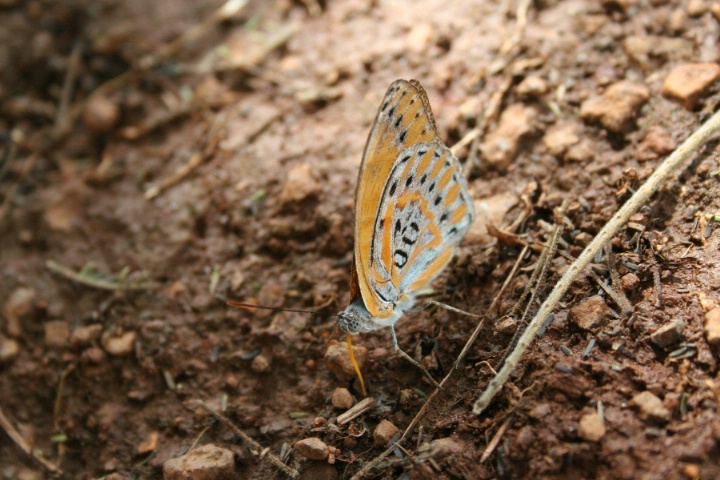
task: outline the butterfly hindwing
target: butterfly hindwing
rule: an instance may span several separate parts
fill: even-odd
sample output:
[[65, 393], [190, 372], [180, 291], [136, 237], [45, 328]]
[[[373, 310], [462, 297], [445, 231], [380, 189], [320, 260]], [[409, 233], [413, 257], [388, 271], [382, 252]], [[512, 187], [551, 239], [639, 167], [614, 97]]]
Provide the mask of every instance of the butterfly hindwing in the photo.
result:
[[474, 210], [465, 179], [461, 173], [458, 161], [444, 144], [437, 142], [415, 144], [401, 153], [394, 164], [386, 183], [373, 233], [369, 281], [375, 293], [381, 300], [393, 302], [406, 297], [412, 301], [414, 292], [426, 286], [446, 265], [474, 219]]

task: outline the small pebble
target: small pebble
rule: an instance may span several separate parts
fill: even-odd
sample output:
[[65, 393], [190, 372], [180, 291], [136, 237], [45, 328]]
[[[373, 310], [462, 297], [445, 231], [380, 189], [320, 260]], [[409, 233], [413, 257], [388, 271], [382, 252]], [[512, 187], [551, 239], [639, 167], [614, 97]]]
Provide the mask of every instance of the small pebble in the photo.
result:
[[712, 15], [715, 19], [716, 21], [720, 22], [720, 4], [718, 3], [713, 3], [710, 7], [709, 9]]
[[602, 95], [588, 99], [581, 105], [580, 114], [585, 121], [597, 121], [609, 131], [620, 133], [630, 129], [641, 107], [649, 99], [650, 91], [646, 85], [625, 80], [610, 85]]
[[580, 141], [580, 137], [578, 134], [578, 128], [576, 124], [572, 123], [560, 123], [550, 127], [546, 132], [542, 140], [544, 145], [550, 154], [557, 157], [562, 157], [565, 152], [572, 146], [576, 144]]
[[136, 339], [136, 333], [133, 331], [128, 331], [119, 336], [113, 336], [108, 332], [102, 336], [102, 345], [105, 351], [110, 355], [119, 357], [128, 356], [133, 352]]
[[670, 131], [659, 126], [652, 126], [647, 129], [645, 137], [638, 148], [637, 157], [638, 161], [642, 162], [656, 159], [660, 156], [665, 155], [673, 151], [677, 146], [677, 142], [674, 140]]
[[590, 233], [586, 232], [580, 232], [575, 236], [574, 240], [574, 244], [575, 244], [582, 247], [586, 247], [592, 241], [593, 237]]
[[279, 198], [281, 205], [286, 206], [293, 203], [300, 202], [319, 193], [320, 189], [320, 185], [315, 179], [312, 173], [312, 166], [308, 163], [300, 163], [292, 166], [289, 170], [287, 179]]
[[353, 399], [351, 393], [345, 388], [339, 387], [333, 392], [332, 399], [332, 405], [336, 408], [346, 410], [353, 406]]
[[671, 416], [670, 411], [665, 406], [660, 398], [648, 391], [645, 391], [634, 396], [630, 403], [638, 408], [640, 416], [643, 420], [662, 423], [669, 421]]
[[71, 344], [76, 347], [86, 346], [98, 339], [102, 332], [103, 326], [98, 323], [79, 327], [72, 331], [70, 339]]
[[399, 406], [405, 411], [409, 410], [413, 406], [415, 401], [418, 397], [417, 393], [410, 389], [404, 389], [400, 391], [399, 398]]
[[534, 128], [534, 123], [538, 115], [537, 111], [520, 103], [508, 106], [502, 113], [497, 127], [487, 135], [481, 147], [485, 161], [491, 166], [499, 170], [504, 170], [511, 164], [519, 148], [522, 138], [531, 133]]
[[550, 404], [546, 403], [541, 403], [528, 412], [528, 415], [535, 420], [539, 420], [545, 417], [550, 414], [552, 410]]
[[468, 451], [469, 447], [466, 443], [449, 437], [433, 440], [430, 444], [430, 449], [431, 455], [435, 460], [440, 461], [449, 456], [461, 454]]
[[678, 343], [683, 339], [683, 332], [685, 328], [685, 322], [679, 319], [676, 319], [670, 323], [659, 328], [651, 334], [650, 339], [654, 344], [661, 348]]
[[488, 234], [488, 227], [491, 225], [497, 225], [501, 224], [504, 217], [509, 210], [516, 205], [519, 200], [518, 196], [513, 192], [504, 192], [493, 196], [480, 199], [476, 199], [473, 203], [476, 211], [476, 217], [469, 230], [465, 238], [465, 243], [469, 245], [476, 244], [485, 244], [497, 240]]
[[137, 446], [136, 451], [137, 455], [145, 455], [157, 450], [159, 434], [157, 431], [152, 431], [146, 440], [142, 442]]
[[704, 318], [704, 330], [707, 341], [711, 346], [716, 346], [720, 345], [720, 307], [715, 307], [705, 313]]
[[669, 31], [675, 34], [681, 33], [687, 28], [687, 24], [688, 20], [686, 11], [681, 8], [676, 8], [670, 15], [667, 22]]
[[514, 333], [517, 328], [517, 320], [509, 317], [504, 317], [496, 324], [494, 328], [497, 333], [505, 335], [509, 335]]
[[83, 352], [83, 356], [91, 363], [96, 364], [100, 364], [105, 361], [106, 356], [105, 352], [101, 348], [95, 347], [90, 347]]
[[706, 12], [708, 8], [704, 0], [689, 0], [686, 7], [688, 15], [691, 17], [697, 17], [701, 16]]
[[416, 23], [406, 35], [406, 47], [409, 51], [419, 53], [426, 51], [432, 43], [432, 39], [437, 35], [437, 28], [431, 23]]
[[710, 86], [714, 82], [720, 77], [720, 65], [713, 63], [696, 63], [694, 64], [685, 64], [675, 67], [667, 76], [663, 82], [662, 89], [662, 95], [668, 98], [674, 99], [678, 101], [688, 110], [693, 110], [696, 104], [703, 94]]
[[586, 441], [597, 442], [606, 434], [606, 428], [604, 423], [596, 411], [584, 415], [580, 420], [578, 427], [578, 436]]
[[295, 443], [295, 450], [304, 457], [311, 460], [323, 460], [327, 458], [329, 454], [329, 448], [322, 440], [316, 437], [311, 437], [300, 440]]
[[117, 125], [120, 113], [118, 106], [113, 101], [102, 95], [92, 95], [86, 105], [83, 117], [84, 122], [89, 131], [96, 135], [100, 135], [108, 133]]
[[603, 326], [607, 321], [610, 315], [609, 309], [602, 297], [596, 295], [571, 308], [569, 314], [569, 319], [579, 327], [585, 330], [591, 330]]
[[263, 355], [259, 354], [252, 359], [251, 364], [251, 368], [254, 372], [259, 373], [263, 373], [268, 371], [270, 367], [270, 363], [268, 359]]
[[624, 291], [631, 292], [636, 290], [640, 284], [640, 280], [638, 276], [634, 273], [631, 272], [624, 275], [621, 279], [621, 283]]
[[532, 97], [539, 97], [548, 92], [548, 84], [544, 79], [538, 76], [532, 75], [527, 77], [518, 85], [517, 90], [520, 95]]
[[638, 63], [644, 69], [650, 70], [658, 60], [667, 60], [680, 61], [693, 56], [694, 46], [693, 42], [679, 36], [639, 35], [630, 35], [623, 40], [623, 48], [625, 52], [633, 61]]
[[687, 478], [692, 480], [700, 478], [700, 469], [698, 465], [694, 464], [688, 464], [683, 467], [683, 475]]
[[21, 321], [33, 311], [36, 294], [34, 289], [25, 287], [21, 287], [14, 290], [5, 304], [3, 308], [3, 312], [7, 320], [7, 333], [12, 337], [18, 337], [22, 333], [21, 326]]
[[70, 336], [69, 324], [65, 321], [59, 320], [52, 321], [46, 322], [44, 326], [45, 334], [45, 344], [50, 347], [62, 347], [66, 345]]
[[0, 363], [4, 363], [10, 361], [18, 355], [19, 351], [19, 345], [17, 341], [13, 339], [7, 338], [0, 336]]
[[387, 420], [382, 420], [375, 429], [373, 433], [373, 438], [376, 445], [381, 446], [385, 446], [398, 432], [399, 434], [399, 429], [391, 422]]
[[[331, 341], [325, 354], [324, 361], [329, 370], [341, 381], [349, 381], [355, 378], [356, 374], [351, 362], [347, 345], [345, 342]], [[359, 346], [353, 346], [354, 355], [360, 369], [362, 369], [367, 357], [367, 348]]]
[[235, 466], [234, 455], [232, 451], [210, 444], [206, 444], [190, 451], [183, 456], [167, 460], [163, 465], [163, 480], [232, 480], [238, 478]]

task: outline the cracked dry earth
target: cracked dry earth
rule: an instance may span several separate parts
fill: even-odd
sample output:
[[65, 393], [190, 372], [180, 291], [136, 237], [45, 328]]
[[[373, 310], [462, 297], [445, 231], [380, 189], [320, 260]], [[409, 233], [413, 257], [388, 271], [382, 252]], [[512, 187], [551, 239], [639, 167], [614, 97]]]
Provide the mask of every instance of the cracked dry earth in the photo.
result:
[[[442, 140], [457, 150], [479, 215], [448, 268], [434, 284], [434, 299], [485, 318], [479, 338], [407, 439], [366, 473], [366, 478], [720, 479], [719, 354], [720, 344], [720, 164], [716, 142], [706, 145], [677, 177], [642, 207], [573, 285], [500, 394], [480, 417], [470, 411], [510, 344], [529, 297], [524, 292], [555, 222], [554, 210], [566, 201], [565, 228], [543, 284], [531, 288], [540, 300], [608, 220], [670, 153], [711, 115], [718, 105], [720, 3], [711, 0], [442, 2], [434, 0], [262, 1], [224, 2], [0, 1], [0, 132], [4, 141], [0, 169], [0, 477], [10, 479], [75, 478], [287, 478], [270, 456], [309, 479], [352, 478], [406, 429], [435, 389], [420, 371], [393, 353], [387, 329], [353, 337], [371, 400], [364, 402], [332, 315], [348, 306], [353, 242], [353, 197], [363, 147], [384, 92], [396, 78], [418, 79], [427, 91]], [[406, 314], [397, 324], [399, 345], [439, 379], [448, 374], [477, 320], [436, 307]], [[280, 308], [317, 310], [326, 315], [227, 308], [227, 298]], [[243, 434], [215, 419], [198, 401], [222, 412]]]

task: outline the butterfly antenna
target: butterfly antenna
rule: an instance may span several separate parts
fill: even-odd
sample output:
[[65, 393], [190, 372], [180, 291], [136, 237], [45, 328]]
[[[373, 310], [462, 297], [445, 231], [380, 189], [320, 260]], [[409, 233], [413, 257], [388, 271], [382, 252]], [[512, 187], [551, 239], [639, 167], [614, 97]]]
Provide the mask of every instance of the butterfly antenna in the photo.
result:
[[261, 309], [280, 312], [288, 312], [303, 313], [324, 316], [329, 317], [333, 316], [337, 316], [337, 314], [332, 314], [324, 312], [315, 311], [311, 310], [295, 309], [278, 308], [274, 307], [262, 306], [244, 302], [232, 301], [227, 301], [226, 304], [231, 307], [237, 308], [248, 309]]

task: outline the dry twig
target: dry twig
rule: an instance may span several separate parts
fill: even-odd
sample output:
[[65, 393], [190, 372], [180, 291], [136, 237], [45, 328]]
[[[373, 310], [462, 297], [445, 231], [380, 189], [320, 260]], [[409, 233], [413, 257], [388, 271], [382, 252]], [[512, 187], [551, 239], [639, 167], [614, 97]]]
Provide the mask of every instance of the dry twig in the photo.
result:
[[292, 478], [298, 478], [300, 474], [297, 470], [285, 464], [276, 456], [269, 452], [269, 449], [263, 447], [232, 422], [231, 420], [202, 401], [198, 400], [197, 404], [229, 428], [238, 436], [250, 447], [255, 449], [255, 453], [259, 455], [260, 459], [266, 459], [274, 466]]
[[45, 266], [51, 271], [67, 279], [89, 287], [105, 290], [115, 291], [126, 290], [146, 290], [159, 288], [160, 284], [140, 278], [136, 280], [128, 280], [127, 276], [121, 273], [117, 279], [110, 279], [102, 278], [95, 272], [93, 272], [86, 268], [79, 272], [73, 270], [52, 260], [47, 260]]
[[32, 447], [19, 432], [5, 415], [1, 406], [0, 408], [0, 428], [5, 431], [8, 436], [23, 452], [41, 464], [44, 468], [50, 472], [58, 474], [64, 474], [60, 467], [41, 456], [35, 454]]
[[628, 220], [631, 215], [638, 211], [641, 206], [647, 203], [652, 195], [681, 168], [694, 153], [701, 147], [720, 132], [720, 112], [716, 112], [711, 118], [696, 131], [666, 159], [625, 204], [615, 214], [595, 237], [573, 264], [571, 264], [543, 304], [518, 342], [517, 346], [498, 373], [475, 403], [472, 412], [479, 415], [484, 411], [512, 373], [546, 319], [569, 288], [579, 273], [583, 271], [596, 255], [618, 232]]

